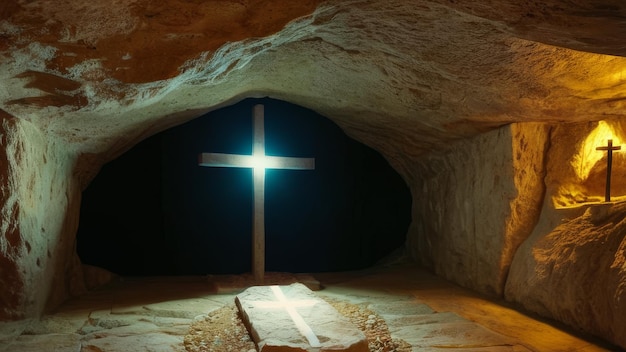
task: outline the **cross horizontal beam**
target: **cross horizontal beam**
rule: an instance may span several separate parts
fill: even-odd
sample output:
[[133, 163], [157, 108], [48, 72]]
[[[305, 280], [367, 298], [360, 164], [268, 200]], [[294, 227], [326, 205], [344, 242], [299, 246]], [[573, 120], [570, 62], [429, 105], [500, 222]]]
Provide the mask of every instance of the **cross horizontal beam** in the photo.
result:
[[270, 156], [243, 155], [216, 153], [200, 153], [199, 166], [225, 167], [255, 168], [272, 169], [310, 170], [315, 169], [315, 158], [300, 158], [292, 157]]

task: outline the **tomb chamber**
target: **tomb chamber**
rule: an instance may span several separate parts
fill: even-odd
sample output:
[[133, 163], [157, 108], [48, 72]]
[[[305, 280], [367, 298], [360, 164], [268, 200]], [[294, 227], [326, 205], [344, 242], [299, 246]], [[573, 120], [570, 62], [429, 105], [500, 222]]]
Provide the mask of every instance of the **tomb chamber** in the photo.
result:
[[[618, 150], [613, 156], [612, 202], [604, 202], [607, 153], [594, 149], [608, 144], [597, 130], [610, 126], [614, 145], [622, 145], [626, 93], [624, 36], [626, 12], [622, 1], [544, 2], [486, 1], [461, 2], [435, 1], [231, 1], [186, 2], [173, 0], [98, 3], [74, 0], [24, 2], [9, 0], [0, 5], [0, 164], [0, 320], [34, 319], [64, 300], [106, 280], [106, 273], [82, 264], [76, 251], [82, 193], [104, 166], [149, 137], [247, 98], [273, 97], [312, 110], [331, 120], [348, 136], [380, 153], [410, 189], [412, 209], [405, 245], [414, 260], [450, 280], [601, 337], [625, 348], [624, 299], [625, 272], [623, 230], [623, 158]], [[155, 224], [147, 219], [140, 224], [153, 229]], [[155, 244], [154, 253], [164, 250]]]

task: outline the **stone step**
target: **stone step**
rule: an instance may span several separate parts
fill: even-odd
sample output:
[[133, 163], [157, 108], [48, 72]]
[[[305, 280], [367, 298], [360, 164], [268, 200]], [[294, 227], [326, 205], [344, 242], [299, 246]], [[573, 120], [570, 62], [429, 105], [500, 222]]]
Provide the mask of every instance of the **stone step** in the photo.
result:
[[287, 286], [254, 286], [237, 295], [235, 301], [243, 320], [260, 352], [303, 351], [330, 351], [369, 352], [368, 344], [364, 334], [329, 304], [316, 295], [304, 285], [297, 283]]

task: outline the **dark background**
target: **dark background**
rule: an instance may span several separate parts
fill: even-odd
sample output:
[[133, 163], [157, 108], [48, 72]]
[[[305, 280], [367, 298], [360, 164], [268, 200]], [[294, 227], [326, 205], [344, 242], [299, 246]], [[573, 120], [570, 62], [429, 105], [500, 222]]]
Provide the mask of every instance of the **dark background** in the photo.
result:
[[316, 170], [266, 170], [265, 216], [266, 228], [266, 271], [313, 272], [349, 270], [367, 267], [404, 244], [410, 219], [411, 198], [408, 188], [400, 177], [376, 151], [347, 137], [337, 125], [312, 111], [289, 103], [268, 99], [246, 99], [236, 104], [213, 112], [147, 139], [119, 158], [105, 165], [91, 185], [84, 191], [78, 235], [78, 254], [84, 263], [99, 266], [123, 275], [200, 275], [250, 272], [251, 263], [252, 206], [252, 169], [205, 167], [198, 166], [198, 155], [203, 152], [252, 154], [252, 107], [260, 103], [265, 105], [266, 155], [315, 157]]

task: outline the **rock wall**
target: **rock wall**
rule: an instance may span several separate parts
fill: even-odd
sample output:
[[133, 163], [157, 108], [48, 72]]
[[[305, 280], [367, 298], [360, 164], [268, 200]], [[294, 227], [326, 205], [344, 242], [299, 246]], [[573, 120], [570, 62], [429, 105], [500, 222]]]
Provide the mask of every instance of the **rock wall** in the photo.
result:
[[[591, 128], [549, 131], [532, 120], [553, 124], [625, 116], [626, 61], [623, 41], [625, 10], [622, 0], [581, 2], [441, 1], [266, 1], [112, 1], [106, 5], [76, 0], [30, 2], [9, 0], [0, 7], [0, 76], [5, 84], [0, 87], [0, 110], [0, 119], [0, 321], [35, 316], [82, 287], [82, 270], [73, 248], [81, 189], [102, 165], [147, 136], [244, 97], [269, 96], [311, 108], [335, 121], [351, 136], [380, 151], [408, 182], [413, 192], [414, 218], [407, 244], [414, 257], [447, 278], [478, 291], [501, 295], [507, 282], [506, 297], [527, 307], [614, 340], [626, 335], [608, 310], [624, 315], [619, 306], [623, 288], [617, 208], [602, 216], [553, 206], [556, 194], [564, 207], [596, 198], [599, 186], [561, 172], [564, 164], [545, 165], [547, 147], [553, 160], [563, 160]], [[576, 289], [582, 272], [588, 275], [599, 273], [590, 294]], [[571, 253], [602, 258], [603, 271], [587, 260], [569, 258]], [[568, 240], [576, 224], [585, 235], [582, 240]], [[563, 290], [572, 294], [563, 302], [552, 302]], [[548, 251], [543, 262], [534, 257], [540, 250]], [[556, 275], [564, 275], [555, 287], [549, 285]], [[567, 229], [555, 229], [561, 221], [571, 224]], [[579, 188], [563, 188], [563, 180]], [[596, 169], [596, 179], [601, 180], [602, 169]]]
[[[509, 125], [473, 138], [458, 141], [445, 150], [419, 158], [414, 164], [404, 163], [403, 175], [411, 187], [414, 201], [413, 220], [407, 239], [407, 247], [415, 258], [450, 280], [484, 293], [501, 296], [528, 309], [625, 346], [626, 327], [620, 320], [626, 313], [623, 297], [626, 285], [625, 232], [626, 205], [597, 204], [563, 208], [555, 208], [554, 195], [562, 193], [560, 184], [569, 179], [565, 150], [571, 149], [569, 156], [575, 155], [583, 138], [594, 126], [552, 127], [537, 122]], [[0, 284], [11, 289], [0, 291], [0, 320], [12, 320], [33, 317], [85, 288], [83, 269], [76, 256], [74, 245], [82, 182], [77, 181], [88, 176], [82, 163], [94, 164], [93, 160], [76, 163], [76, 157], [62, 141], [50, 138], [30, 123], [3, 113], [0, 136], [0, 193], [2, 224], [0, 242]]]
[[22, 310], [24, 303], [23, 291], [24, 281], [19, 272], [19, 258], [24, 249], [21, 240], [18, 218], [19, 206], [12, 192], [15, 176], [10, 172], [9, 164], [13, 159], [9, 145], [15, 143], [16, 120], [10, 115], [3, 113], [0, 128], [0, 178], [0, 210], [1, 214], [0, 231], [0, 272], [0, 279], [3, 289], [0, 293], [0, 320], [11, 320], [23, 318], [25, 314]]
[[0, 276], [0, 320], [12, 320], [37, 316], [42, 313], [47, 302], [53, 306], [68, 297], [70, 290], [82, 290], [82, 280], [72, 281], [69, 277], [79, 277], [73, 271], [80, 268], [74, 249], [74, 237], [78, 217], [80, 190], [72, 181], [73, 158], [68, 152], [63, 142], [49, 138], [29, 122], [23, 121], [4, 113], [0, 117]]
[[[626, 325], [622, 319], [626, 314], [626, 225], [625, 181], [626, 159], [618, 151], [614, 157], [613, 176], [613, 202], [603, 204], [607, 157], [594, 149], [606, 143], [606, 136], [597, 133], [603, 124], [611, 126], [611, 134], [618, 146], [626, 130], [620, 120], [558, 125], [514, 124], [472, 139], [459, 141], [446, 150], [431, 154], [418, 160], [410, 175], [413, 198], [413, 220], [406, 244], [414, 258], [421, 261], [440, 275], [463, 286], [485, 293], [500, 296], [528, 310], [565, 323], [577, 329], [600, 337], [626, 348]], [[585, 175], [580, 176], [581, 158], [595, 160]]]
[[408, 236], [407, 244], [414, 257], [433, 269], [437, 274], [462, 285], [485, 293], [498, 295], [502, 294], [510, 263], [517, 247], [531, 232], [537, 220], [543, 199], [544, 156], [548, 145], [548, 128], [540, 124], [513, 124], [471, 139], [459, 141], [448, 150], [431, 154], [419, 160], [415, 165], [412, 188], [414, 209], [412, 226]]
[[[552, 318], [615, 343], [626, 348], [626, 323], [622, 320], [626, 313], [626, 238], [626, 205], [623, 201], [626, 193], [623, 176], [626, 166], [622, 153], [616, 152], [613, 171], [613, 195], [616, 202], [603, 203], [606, 169], [606, 152], [595, 151], [596, 147], [606, 143], [606, 136], [591, 141], [591, 145], [587, 147], [587, 141], [603, 123], [594, 123], [554, 126], [552, 133], [552, 145], [547, 156], [546, 195], [539, 222], [529, 238], [520, 246], [513, 260], [505, 289], [505, 298], [541, 315]], [[612, 138], [616, 138], [616, 145], [620, 144], [619, 139], [625, 130], [620, 121], [609, 121]], [[580, 165], [577, 161], [583, 153], [586, 159], [597, 160], [585, 174], [580, 175]]]
[[[519, 304], [529, 310], [565, 323], [573, 327], [601, 337], [626, 348], [626, 325], [622, 319], [626, 314], [626, 259], [624, 254], [626, 250], [626, 204], [622, 203], [618, 205], [606, 204], [557, 211], [545, 209], [541, 226], [519, 249], [512, 264], [505, 292], [506, 299]], [[550, 224], [554, 226], [552, 230], [544, 231]]]

